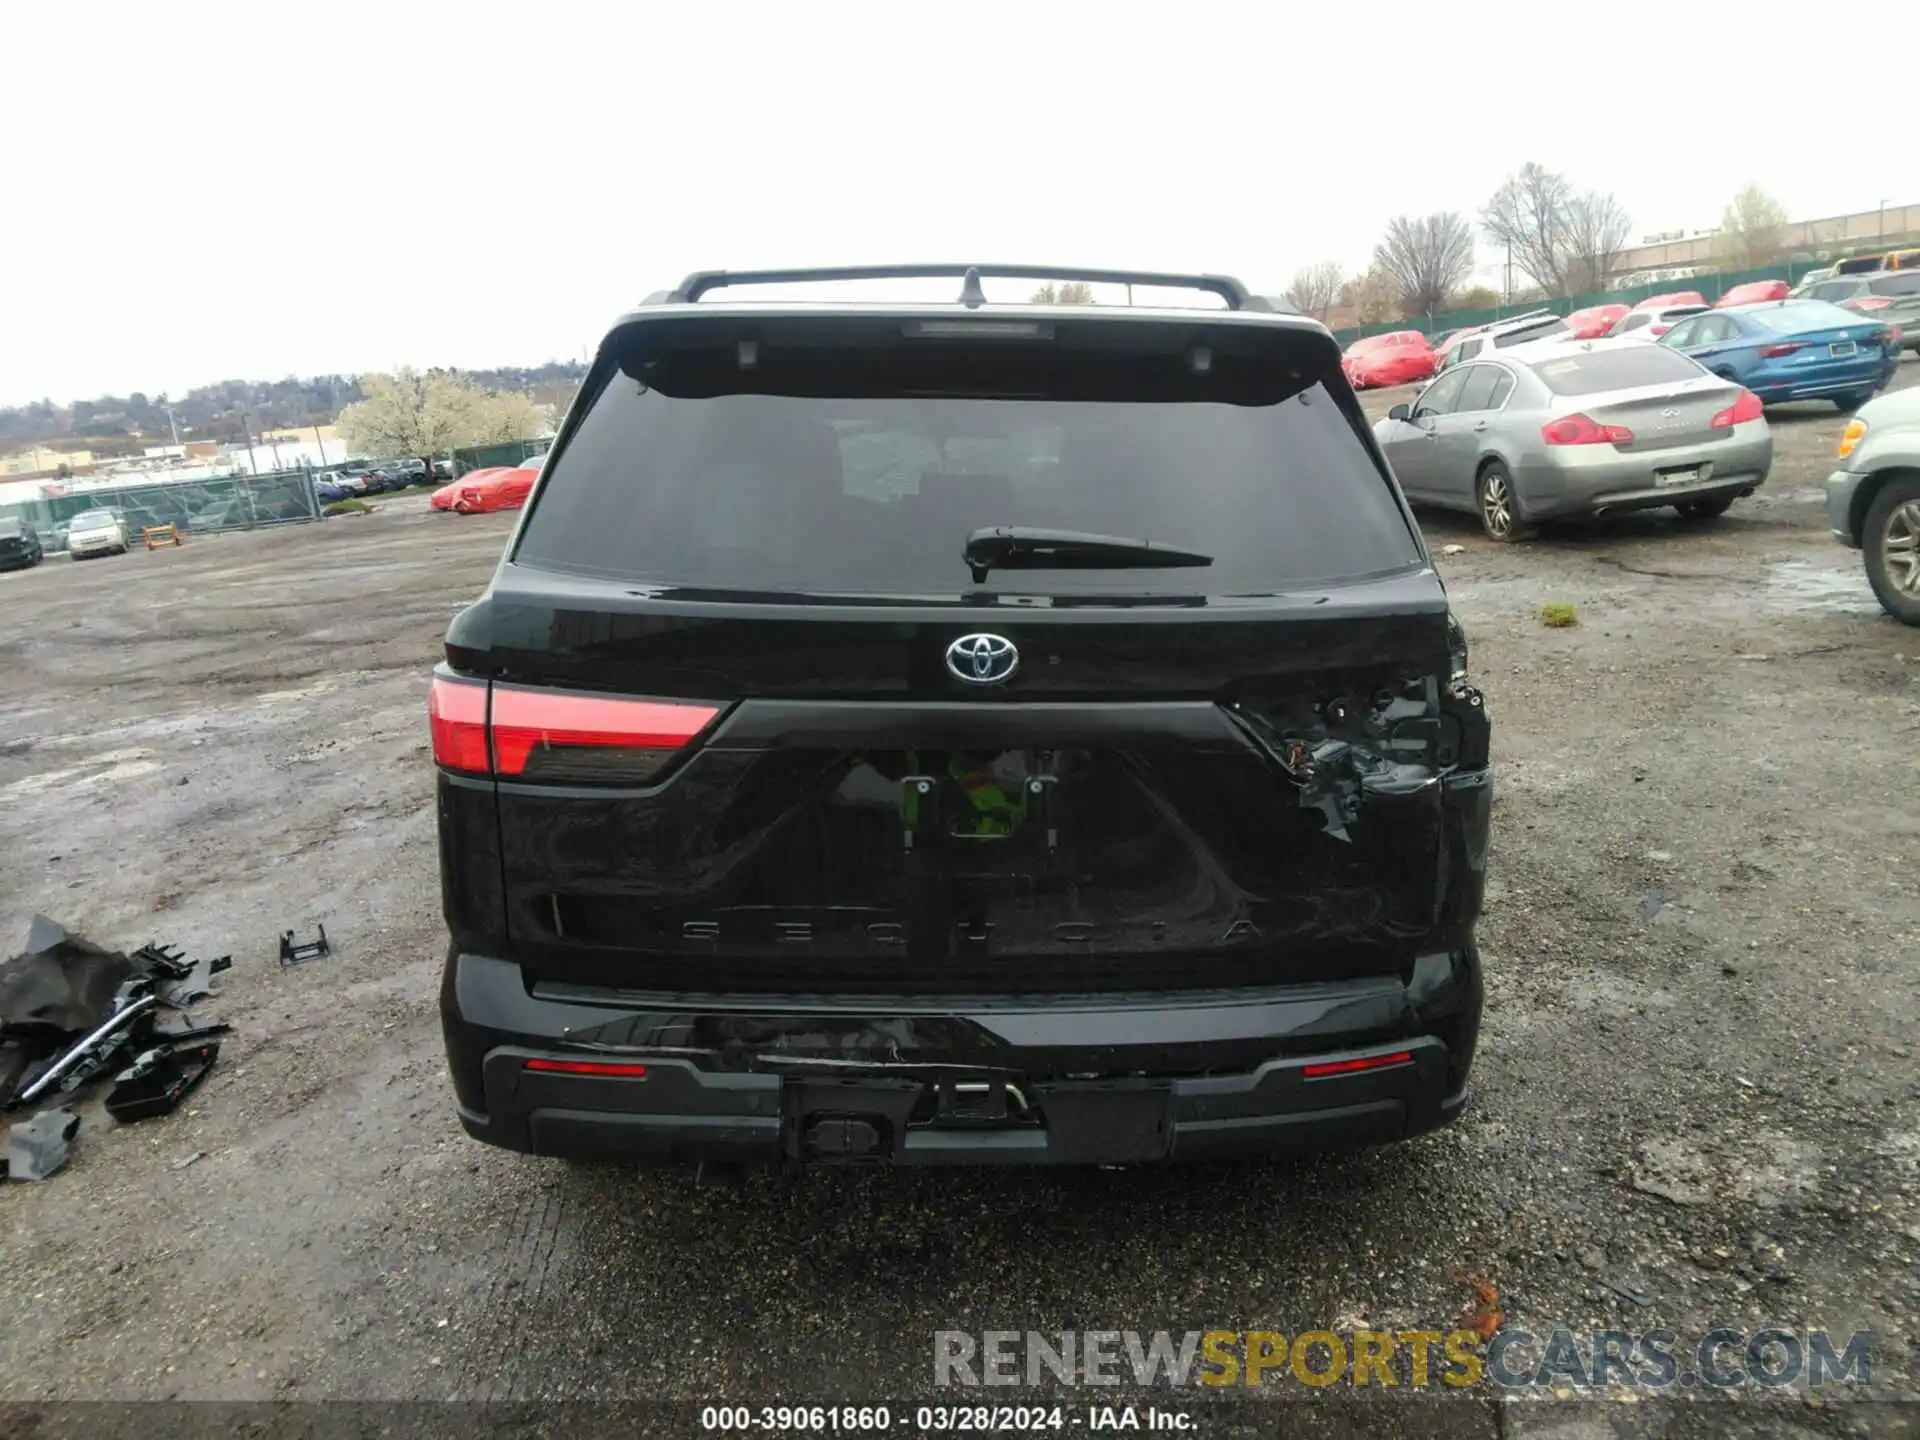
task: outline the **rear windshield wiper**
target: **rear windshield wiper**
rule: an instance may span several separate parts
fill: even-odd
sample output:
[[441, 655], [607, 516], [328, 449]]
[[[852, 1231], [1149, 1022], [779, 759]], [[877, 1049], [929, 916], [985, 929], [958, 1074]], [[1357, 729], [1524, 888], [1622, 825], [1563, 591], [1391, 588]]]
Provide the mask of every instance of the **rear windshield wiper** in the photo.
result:
[[1212, 556], [1156, 542], [1114, 536], [1038, 527], [1013, 526], [980, 528], [968, 535], [962, 555], [975, 583], [982, 583], [990, 570], [997, 568], [1099, 569], [1204, 567], [1213, 564]]

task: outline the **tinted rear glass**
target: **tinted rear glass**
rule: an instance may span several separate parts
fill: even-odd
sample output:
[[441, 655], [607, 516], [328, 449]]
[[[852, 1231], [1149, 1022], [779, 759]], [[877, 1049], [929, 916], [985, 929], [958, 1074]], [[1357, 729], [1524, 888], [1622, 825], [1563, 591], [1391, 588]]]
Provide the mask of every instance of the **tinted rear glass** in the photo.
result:
[[1862, 282], [1855, 280], [1829, 281], [1814, 285], [1804, 292], [1801, 298], [1810, 298], [1828, 301], [1840, 301], [1862, 292], [1863, 287]]
[[[651, 367], [631, 359], [606, 384], [554, 460], [529, 513], [514, 559], [520, 563], [705, 590], [940, 596], [977, 591], [960, 555], [975, 528], [1026, 525], [1158, 541], [1215, 557], [1205, 569], [995, 570], [983, 588], [1010, 593], [1178, 595], [1265, 593], [1309, 583], [1395, 571], [1420, 562], [1414, 538], [1356, 426], [1322, 383], [1291, 378], [1272, 356], [1215, 354], [1205, 378], [1195, 377], [1186, 348], [1142, 356], [1119, 349], [895, 342], [785, 352], [771, 343], [747, 375], [732, 351], [669, 352]], [[749, 387], [806, 393], [728, 393]]]
[[1693, 380], [1705, 373], [1697, 363], [1675, 350], [1656, 345], [1640, 344], [1535, 362], [1531, 368], [1556, 394], [1568, 396], [1589, 395], [1613, 390]]
[[1752, 319], [1771, 331], [1790, 334], [1813, 330], [1862, 324], [1863, 319], [1861, 315], [1821, 300], [1803, 298], [1782, 303], [1776, 307], [1749, 312]]
[[1878, 296], [1898, 297], [1920, 294], [1920, 271], [1896, 273], [1870, 282], [1868, 288], [1871, 293]]
[[1569, 332], [1569, 326], [1563, 321], [1555, 319], [1497, 335], [1493, 341], [1497, 349], [1547, 338]]

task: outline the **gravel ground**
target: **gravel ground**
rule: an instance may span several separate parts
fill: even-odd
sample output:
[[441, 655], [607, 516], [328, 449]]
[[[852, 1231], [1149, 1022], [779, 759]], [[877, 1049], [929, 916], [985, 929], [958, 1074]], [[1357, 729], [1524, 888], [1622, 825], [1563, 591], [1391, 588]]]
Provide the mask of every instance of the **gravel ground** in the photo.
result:
[[[1881, 616], [1850, 553], [1828, 539], [1817, 495], [1841, 421], [1828, 405], [1777, 414], [1775, 472], [1765, 491], [1704, 526], [1646, 514], [1498, 548], [1467, 517], [1423, 516], [1467, 629], [1495, 725], [1500, 785], [1484, 942], [1490, 984], [1473, 1111], [1451, 1131], [1389, 1150], [1291, 1164], [1136, 1172], [945, 1174], [823, 1172], [713, 1188], [682, 1174], [571, 1167], [484, 1150], [458, 1131], [441, 1063], [434, 993], [442, 954], [423, 690], [448, 615], [484, 584], [512, 518], [434, 516], [411, 496], [358, 518], [0, 577], [0, 937], [20, 937], [35, 910], [125, 948], [156, 938], [236, 959], [214, 1013], [236, 1026], [218, 1070], [185, 1112], [126, 1129], [90, 1111], [70, 1168], [49, 1184], [0, 1187], [0, 1267], [14, 1302], [0, 1314], [0, 1402], [87, 1399], [845, 1400], [926, 1395], [935, 1329], [1450, 1327], [1472, 1304], [1468, 1276], [1498, 1284], [1508, 1326], [1873, 1329], [1881, 1393], [1909, 1398], [1920, 1282], [1920, 1063], [1915, 1062], [1920, 635]], [[1712, 1433], [1725, 1407], [1494, 1405], [1484, 1393], [1362, 1417], [1421, 1433]], [[1781, 1433], [1910, 1427], [1912, 1410], [1856, 1404], [1764, 1412]], [[283, 972], [274, 937], [319, 922], [336, 942], [334, 958]], [[1576, 627], [1543, 628], [1544, 601], [1576, 605]], [[1288, 1426], [1342, 1412], [1289, 1405]]]

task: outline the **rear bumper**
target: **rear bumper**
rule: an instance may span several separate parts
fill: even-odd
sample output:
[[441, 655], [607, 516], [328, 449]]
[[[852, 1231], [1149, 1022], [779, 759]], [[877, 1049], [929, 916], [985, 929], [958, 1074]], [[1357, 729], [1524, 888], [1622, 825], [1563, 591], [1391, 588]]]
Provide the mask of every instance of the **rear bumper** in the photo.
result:
[[1823, 367], [1817, 374], [1806, 376], [1763, 372], [1754, 376], [1748, 387], [1768, 405], [1806, 399], [1834, 398], [1876, 390], [1888, 383], [1899, 361], [1896, 353], [1874, 357], [1870, 363], [1844, 367]]
[[[527, 985], [513, 961], [451, 953], [442, 986], [443, 1026], [462, 1125], [478, 1140], [539, 1155], [778, 1163], [867, 1161], [909, 1164], [1106, 1163], [1220, 1158], [1387, 1143], [1444, 1126], [1463, 1110], [1483, 997], [1478, 954], [1473, 949], [1420, 957], [1405, 979], [1386, 977], [1273, 989], [1176, 994], [927, 1001], [777, 997], [711, 999]], [[589, 1077], [528, 1070], [531, 1058], [645, 1065], [644, 1078]]]
[[[1751, 422], [1737, 428], [1732, 438], [1707, 444], [1647, 450], [1612, 451], [1611, 447], [1576, 447], [1595, 451], [1558, 464], [1542, 463], [1524, 468], [1515, 476], [1522, 509], [1528, 519], [1549, 519], [1653, 508], [1761, 488], [1769, 473], [1774, 449], [1770, 432], [1763, 422]], [[1696, 477], [1685, 484], [1661, 484], [1662, 475], [1691, 470]]]

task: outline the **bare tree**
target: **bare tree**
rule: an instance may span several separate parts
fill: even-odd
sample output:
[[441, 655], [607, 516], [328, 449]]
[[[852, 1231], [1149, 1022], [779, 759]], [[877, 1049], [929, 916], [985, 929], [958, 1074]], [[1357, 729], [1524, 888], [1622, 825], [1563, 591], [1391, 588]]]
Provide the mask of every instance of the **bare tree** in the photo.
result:
[[1514, 266], [1549, 296], [1568, 296], [1602, 287], [1624, 247], [1631, 220], [1611, 193], [1575, 190], [1565, 176], [1530, 161], [1503, 183], [1481, 210], [1481, 226], [1495, 245], [1507, 251]]
[[1341, 289], [1342, 267], [1336, 262], [1322, 261], [1296, 271], [1284, 293], [1284, 298], [1302, 313], [1325, 319]]
[[1338, 303], [1354, 311], [1359, 323], [1366, 324], [1400, 318], [1403, 312], [1396, 282], [1386, 271], [1376, 264], [1345, 282], [1340, 288]]
[[1374, 248], [1373, 264], [1392, 278], [1406, 314], [1427, 314], [1444, 308], [1445, 299], [1472, 271], [1474, 254], [1472, 233], [1466, 221], [1456, 212], [1441, 212], [1418, 218], [1399, 216], [1389, 222], [1385, 236]]
[[1496, 245], [1508, 251], [1512, 265], [1550, 294], [1565, 294], [1564, 260], [1565, 218], [1571, 188], [1564, 177], [1530, 161], [1516, 174], [1509, 177], [1482, 208], [1481, 227]]
[[1589, 191], [1571, 198], [1566, 211], [1566, 256], [1563, 276], [1568, 296], [1602, 290], [1624, 250], [1630, 227], [1630, 217], [1612, 194]]
[[1781, 246], [1781, 235], [1789, 220], [1783, 206], [1756, 183], [1750, 183], [1734, 196], [1724, 211], [1715, 251], [1723, 263], [1739, 268], [1763, 267], [1776, 259]]
[[1082, 282], [1047, 282], [1034, 291], [1031, 297], [1031, 303], [1065, 305], [1091, 305], [1096, 303], [1090, 283]]

